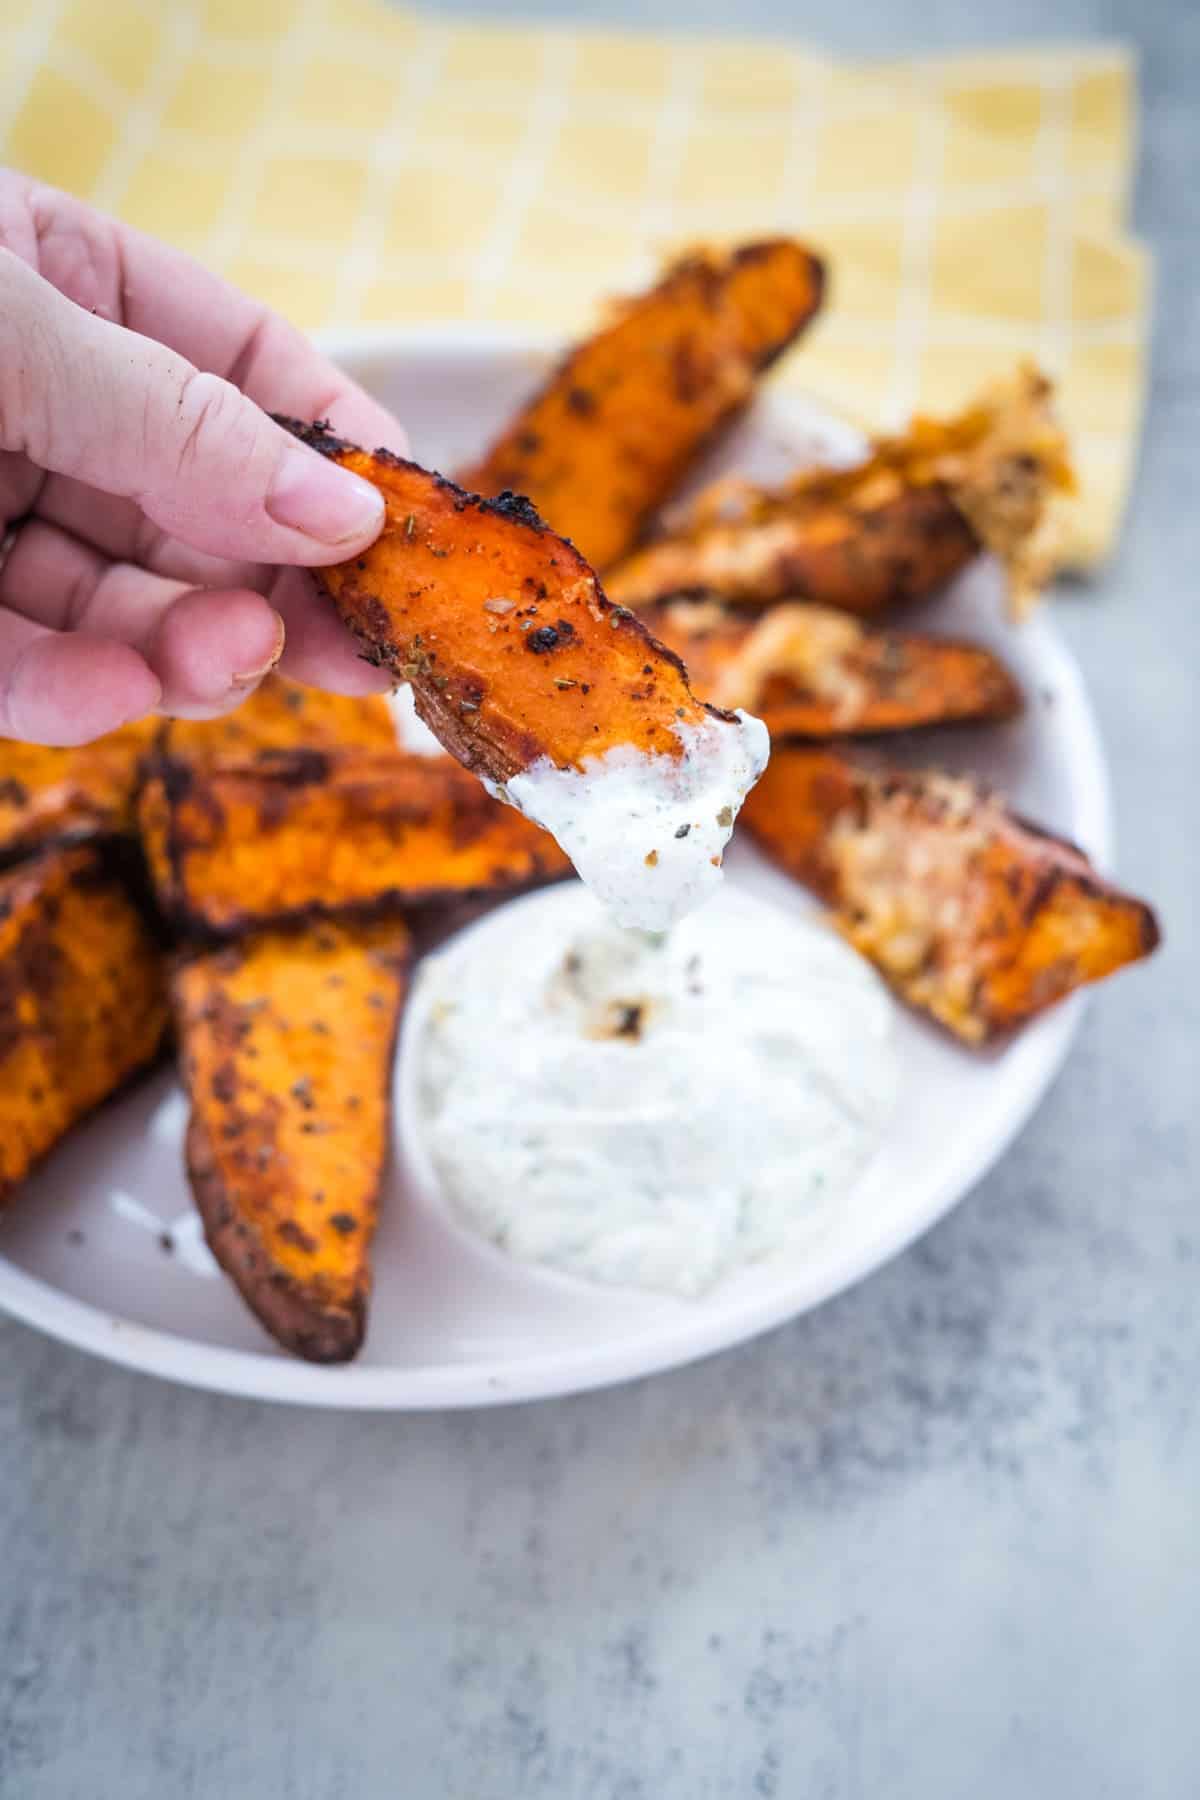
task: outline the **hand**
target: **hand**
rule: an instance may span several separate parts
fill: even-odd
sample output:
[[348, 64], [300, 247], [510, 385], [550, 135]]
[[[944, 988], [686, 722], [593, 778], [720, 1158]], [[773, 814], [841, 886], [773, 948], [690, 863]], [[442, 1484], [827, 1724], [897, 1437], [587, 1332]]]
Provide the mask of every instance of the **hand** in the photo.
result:
[[49, 744], [80, 744], [154, 710], [191, 718], [229, 711], [275, 665], [299, 680], [345, 693], [377, 692], [389, 680], [362, 660], [331, 609], [318, 598], [302, 566], [341, 560], [369, 545], [383, 525], [383, 502], [374, 488], [291, 439], [260, 407], [307, 418], [328, 417], [338, 432], [372, 446], [406, 447], [398, 424], [282, 320], [182, 255], [17, 174], [0, 170], [0, 553], [0, 735]]

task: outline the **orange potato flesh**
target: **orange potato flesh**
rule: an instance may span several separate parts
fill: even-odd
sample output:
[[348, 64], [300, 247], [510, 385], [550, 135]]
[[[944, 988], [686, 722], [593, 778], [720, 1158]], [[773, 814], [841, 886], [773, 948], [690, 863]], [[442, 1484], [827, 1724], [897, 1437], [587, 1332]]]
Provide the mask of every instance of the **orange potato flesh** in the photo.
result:
[[479, 462], [457, 474], [463, 487], [491, 496], [508, 490], [527, 496], [557, 532], [573, 541], [596, 568], [604, 569], [630, 550], [650, 514], [667, 498], [699, 449], [750, 398], [755, 377], [791, 343], [820, 307], [824, 277], [819, 259], [793, 240], [781, 239], [748, 244], [727, 254], [698, 252], [669, 267], [655, 288], [621, 306], [609, 323], [570, 353]]
[[1022, 1024], [1075, 990], [1151, 953], [1160, 939], [1152, 909], [1100, 877], [1080, 850], [1019, 820], [969, 779], [939, 773], [875, 772], [857, 767], [830, 749], [779, 749], [743, 811], [746, 825], [765, 851], [829, 903], [841, 931], [908, 1003], [924, 1011], [968, 1043], [980, 1044]]
[[830, 850], [830, 834], [837, 819], [854, 814], [865, 778], [849, 759], [829, 747], [774, 747], [768, 770], [757, 785], [755, 803], [744, 803], [738, 822], [777, 863], [831, 906], [837, 903], [840, 890]]
[[169, 720], [163, 729], [162, 748], [173, 759], [200, 760], [240, 760], [263, 753], [301, 749], [332, 750], [355, 747], [384, 750], [396, 747], [396, 731], [389, 707], [383, 696], [349, 697], [318, 691], [272, 673], [234, 711], [214, 720]]
[[847, 614], [809, 604], [780, 605], [758, 619], [715, 604], [678, 603], [641, 614], [653, 633], [683, 657], [694, 689], [719, 706], [748, 709], [763, 719], [774, 740], [882, 733], [953, 722], [1009, 719], [1021, 710], [1021, 692], [1000, 660], [981, 647], [903, 633], [868, 630]]
[[132, 828], [134, 802], [141, 760], [152, 749], [162, 721], [150, 718], [128, 725], [84, 747], [52, 748], [0, 740], [0, 859], [11, 860], [49, 842], [128, 833]]
[[1013, 378], [990, 389], [962, 413], [946, 422], [916, 417], [905, 436], [879, 440], [863, 462], [849, 469], [805, 471], [775, 490], [729, 480], [713, 487], [664, 535], [610, 572], [610, 596], [637, 608], [681, 594], [709, 593], [729, 602], [762, 606], [784, 597], [803, 598], [864, 615], [922, 598], [950, 580], [984, 547], [1002, 559], [1017, 610], [1055, 573], [1057, 498], [1074, 487], [1064, 439], [1051, 411], [1051, 385], [1032, 368], [1022, 368]]
[[184, 1077], [192, 1107], [187, 1139], [188, 1174], [212, 1251], [260, 1320], [285, 1348], [318, 1363], [353, 1358], [364, 1339], [371, 1278], [370, 1253], [390, 1135], [390, 1079], [394, 1042], [407, 982], [407, 934], [396, 922], [362, 928], [321, 924], [295, 935], [267, 932], [181, 963], [174, 976], [173, 995]]
[[185, 930], [227, 935], [315, 916], [366, 916], [441, 899], [507, 891], [570, 873], [570, 864], [551, 837], [515, 810], [489, 797], [479, 783], [450, 759], [391, 753], [278, 752], [270, 761], [201, 768], [170, 763], [146, 781], [140, 811], [144, 847], [160, 905], [167, 917]]
[[29, 1170], [78, 1122], [157, 1055], [167, 1023], [166, 978], [160, 951], [103, 846], [85, 844], [53, 848], [0, 877], [0, 1205]]
[[653, 640], [633, 614], [609, 604], [590, 568], [574, 548], [550, 531], [523, 501], [479, 501], [443, 478], [381, 450], [371, 454], [338, 441], [321, 428], [283, 421], [315, 449], [377, 485], [387, 502], [384, 533], [361, 557], [315, 572], [369, 655], [397, 679], [410, 681], [418, 714], [456, 759], [478, 774], [503, 783], [545, 757], [559, 769], [573, 769], [618, 745], [680, 757], [676, 726], [699, 723], [714, 712], [693, 698], [680, 660]]

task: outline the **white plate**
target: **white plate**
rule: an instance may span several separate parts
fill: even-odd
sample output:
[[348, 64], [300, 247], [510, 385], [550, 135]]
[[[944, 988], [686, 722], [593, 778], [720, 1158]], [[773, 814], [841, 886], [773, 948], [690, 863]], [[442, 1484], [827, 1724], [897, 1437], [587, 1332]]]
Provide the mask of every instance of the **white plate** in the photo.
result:
[[[369, 1339], [360, 1360], [342, 1369], [312, 1367], [278, 1351], [210, 1261], [192, 1211], [180, 1156], [185, 1107], [173, 1074], [164, 1072], [108, 1108], [58, 1149], [0, 1220], [0, 1306], [52, 1335], [118, 1362], [201, 1387], [278, 1400], [355, 1408], [461, 1407], [580, 1390], [659, 1370], [739, 1342], [818, 1304], [879, 1266], [928, 1228], [977, 1182], [1023, 1125], [1063, 1061], [1080, 1015], [1078, 997], [1046, 1017], [997, 1054], [970, 1056], [912, 1017], [898, 1021], [904, 1091], [888, 1141], [822, 1240], [799, 1257], [760, 1263], [696, 1302], [585, 1285], [518, 1265], [453, 1225], [414, 1175], [402, 1107], [399, 1154], [385, 1193]], [[1098, 737], [1077, 670], [1044, 614], [1016, 631], [1003, 617], [998, 575], [981, 562], [913, 623], [975, 638], [1002, 651], [1030, 696], [1025, 718], [997, 730], [940, 734], [922, 753], [995, 779], [1030, 816], [1075, 838], [1103, 864], [1110, 852], [1106, 778]], [[334, 336], [326, 345], [406, 420], [418, 458], [445, 467], [477, 448], [543, 368], [548, 352], [524, 338], [457, 328]], [[770, 475], [803, 449], [850, 457], [858, 444], [853, 432], [795, 396], [766, 396], [706, 472], [737, 466]], [[800, 893], [745, 846], [730, 855], [730, 877], [785, 908], [808, 905]], [[403, 1040], [397, 1090], [406, 1090]]]

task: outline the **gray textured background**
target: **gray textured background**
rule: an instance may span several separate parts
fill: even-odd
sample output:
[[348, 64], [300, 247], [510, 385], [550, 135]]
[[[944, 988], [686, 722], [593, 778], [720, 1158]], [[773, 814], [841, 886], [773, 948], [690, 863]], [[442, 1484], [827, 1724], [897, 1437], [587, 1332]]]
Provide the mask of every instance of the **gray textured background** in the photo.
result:
[[[1156, 355], [1144, 461], [1125, 551], [1097, 592], [1067, 598], [1057, 610], [1089, 677], [1113, 759], [1123, 869], [1161, 902], [1170, 943], [1156, 963], [1097, 996], [1066, 1074], [1003, 1167], [922, 1244], [854, 1292], [765, 1340], [683, 1372], [598, 1396], [468, 1417], [337, 1417], [206, 1397], [96, 1364], [12, 1324], [0, 1324], [0, 1788], [3, 1799], [508, 1800], [692, 1800], [738, 1795], [867, 1800], [1187, 1800], [1200, 1791], [1198, 1060], [1196, 663], [1200, 649], [1200, 265], [1200, 10], [1182, 0], [888, 0], [876, 5], [740, 0], [736, 21], [864, 52], [1119, 33], [1142, 46], [1145, 127], [1136, 219], [1160, 256]], [[720, 0], [675, 0], [652, 17], [678, 26], [729, 23]], [[638, 18], [637, 0], [589, 0], [578, 16]], [[528, 17], [562, 11], [527, 0]]]

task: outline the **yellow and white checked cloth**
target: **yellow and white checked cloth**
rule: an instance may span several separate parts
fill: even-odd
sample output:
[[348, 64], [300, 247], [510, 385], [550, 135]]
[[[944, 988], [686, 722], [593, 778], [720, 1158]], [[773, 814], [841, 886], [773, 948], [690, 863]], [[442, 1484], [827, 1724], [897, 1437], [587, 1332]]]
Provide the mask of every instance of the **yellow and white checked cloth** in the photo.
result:
[[899, 425], [915, 405], [950, 410], [984, 380], [1031, 353], [1058, 377], [1083, 479], [1071, 559], [1086, 566], [1111, 548], [1131, 475], [1142, 399], [1150, 264], [1125, 228], [1136, 103], [1129, 57], [1120, 47], [1093, 46], [865, 64], [838, 63], [789, 44], [458, 24], [364, 0], [5, 0], [0, 12], [0, 142], [4, 159], [180, 245], [302, 323], [462, 318], [522, 321], [569, 335], [587, 325], [600, 298], [643, 283], [665, 251], [695, 240], [794, 230], [828, 253], [834, 278], [827, 313], [779, 375], [874, 428]]

